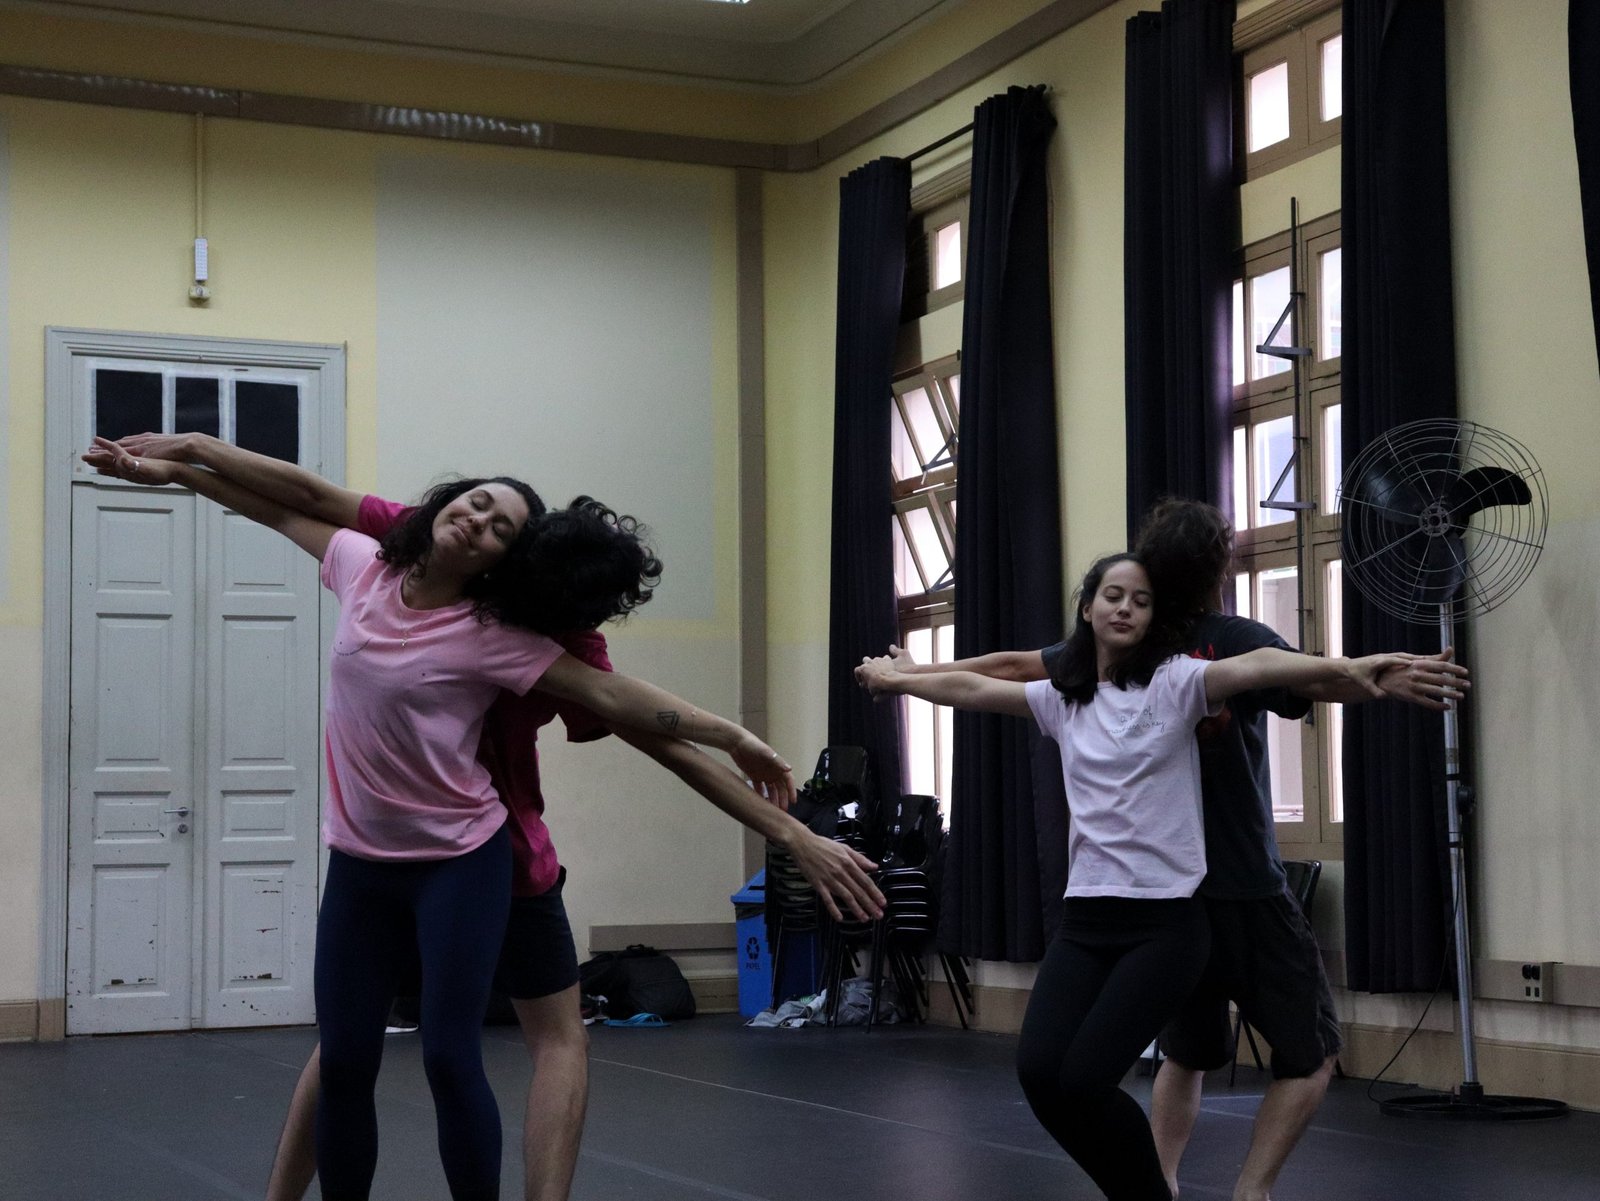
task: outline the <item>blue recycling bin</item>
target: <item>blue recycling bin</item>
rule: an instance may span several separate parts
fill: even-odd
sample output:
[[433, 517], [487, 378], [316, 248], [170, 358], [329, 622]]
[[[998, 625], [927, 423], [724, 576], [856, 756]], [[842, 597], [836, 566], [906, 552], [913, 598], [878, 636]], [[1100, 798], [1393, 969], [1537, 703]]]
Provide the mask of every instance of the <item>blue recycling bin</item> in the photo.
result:
[[738, 960], [738, 982], [739, 1012], [749, 1018], [770, 1007], [772, 994], [772, 967], [765, 927], [765, 871], [764, 867], [730, 898], [735, 907], [736, 953]]

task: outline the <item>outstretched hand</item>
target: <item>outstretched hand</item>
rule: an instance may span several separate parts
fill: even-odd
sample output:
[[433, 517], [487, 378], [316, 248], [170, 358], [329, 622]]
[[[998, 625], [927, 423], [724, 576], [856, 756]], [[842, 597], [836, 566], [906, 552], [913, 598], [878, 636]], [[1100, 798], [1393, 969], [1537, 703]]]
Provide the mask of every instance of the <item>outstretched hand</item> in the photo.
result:
[[1407, 661], [1391, 667], [1378, 675], [1376, 682], [1382, 696], [1438, 711], [1447, 710], [1471, 688], [1469, 670], [1463, 665], [1454, 662], [1454, 648], [1449, 648], [1440, 653], [1428, 656], [1408, 655], [1402, 657]]
[[1349, 677], [1375, 699], [1387, 695], [1378, 682], [1383, 673], [1406, 667], [1414, 657], [1403, 652], [1374, 654], [1349, 660]]
[[[95, 469], [98, 474], [131, 482], [152, 486], [170, 483], [175, 477], [179, 464], [165, 460], [138, 457], [128, 449], [127, 445], [96, 436], [90, 449], [81, 457], [84, 462]], [[138, 435], [127, 442], [151, 435]]]
[[798, 792], [791, 767], [777, 752], [753, 735], [748, 735], [729, 753], [735, 764], [753, 784], [758, 792], [768, 800], [786, 810], [794, 803]]
[[878, 867], [876, 863], [841, 843], [808, 831], [787, 847], [797, 867], [816, 891], [822, 905], [832, 919], [839, 922], [847, 917], [860, 921], [875, 919], [882, 915], [885, 899], [868, 873]]
[[855, 677], [859, 685], [865, 689], [875, 698], [886, 694], [889, 679], [896, 674], [897, 665], [893, 654], [875, 657], [864, 657], [861, 664], [855, 669]]

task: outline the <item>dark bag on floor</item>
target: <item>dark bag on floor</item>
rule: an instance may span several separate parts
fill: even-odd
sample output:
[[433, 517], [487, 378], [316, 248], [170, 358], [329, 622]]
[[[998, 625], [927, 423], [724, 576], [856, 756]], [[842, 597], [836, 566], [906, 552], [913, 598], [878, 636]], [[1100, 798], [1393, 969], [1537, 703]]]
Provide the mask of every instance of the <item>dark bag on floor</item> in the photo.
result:
[[604, 952], [583, 963], [579, 968], [582, 993], [606, 997], [605, 1016], [623, 1020], [640, 1012], [656, 1014], [668, 1020], [686, 1019], [695, 1016], [695, 1001], [689, 986], [673, 959], [650, 947], [636, 944], [618, 952]]

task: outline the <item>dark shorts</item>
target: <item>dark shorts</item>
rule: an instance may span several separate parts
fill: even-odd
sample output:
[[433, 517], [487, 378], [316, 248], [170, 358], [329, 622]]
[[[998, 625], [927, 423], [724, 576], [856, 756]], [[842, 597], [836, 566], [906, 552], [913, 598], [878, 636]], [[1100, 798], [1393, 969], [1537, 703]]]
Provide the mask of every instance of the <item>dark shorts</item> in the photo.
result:
[[1230, 999], [1251, 1026], [1263, 1035], [1272, 1049], [1271, 1069], [1275, 1079], [1309, 1077], [1326, 1059], [1339, 1051], [1343, 1041], [1320, 951], [1310, 925], [1294, 898], [1286, 891], [1275, 897], [1245, 900], [1205, 900], [1212, 932], [1211, 955], [1199, 986], [1161, 1034], [1163, 1052], [1186, 1068], [1209, 1071], [1222, 1067], [1233, 1058], [1235, 1042], [1228, 1009]]
[[[562, 897], [567, 872], [563, 867], [555, 885], [543, 894], [527, 897], [513, 895], [492, 988], [517, 1000], [530, 1000], [553, 995], [579, 983], [577, 951]], [[420, 988], [420, 971], [415, 961], [403, 972], [397, 993], [401, 996], [415, 996]]]

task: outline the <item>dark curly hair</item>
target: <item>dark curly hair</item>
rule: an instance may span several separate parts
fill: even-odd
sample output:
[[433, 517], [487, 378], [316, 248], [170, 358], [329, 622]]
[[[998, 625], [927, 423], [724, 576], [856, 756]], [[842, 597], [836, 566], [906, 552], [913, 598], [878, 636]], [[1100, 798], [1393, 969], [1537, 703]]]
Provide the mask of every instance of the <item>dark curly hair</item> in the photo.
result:
[[507, 585], [499, 590], [497, 619], [548, 634], [593, 628], [604, 622], [622, 618], [650, 600], [664, 566], [644, 540], [649, 532], [634, 517], [620, 514], [589, 496], [578, 496], [565, 508], [548, 512], [532, 524], [526, 553], [509, 564]]
[[462, 592], [480, 621], [495, 621], [552, 636], [592, 627], [625, 615], [650, 600], [663, 566], [643, 540], [647, 530], [632, 516], [621, 515], [588, 496], [578, 496], [566, 509], [550, 511], [530, 485], [510, 477], [456, 479], [433, 486], [404, 520], [390, 530], [381, 542], [379, 557], [396, 570], [424, 570], [433, 544], [432, 525], [443, 507], [473, 488], [494, 482], [514, 489], [527, 503], [530, 516], [495, 566], [468, 581]]
[[[1098, 663], [1093, 628], [1084, 615], [1085, 608], [1096, 595], [1107, 571], [1118, 563], [1131, 562], [1150, 570], [1139, 555], [1127, 551], [1102, 557], [1091, 565], [1073, 598], [1074, 625], [1061, 654], [1057, 656], [1051, 678], [1052, 684], [1069, 701], [1081, 704], [1092, 703], [1099, 680]], [[1150, 626], [1144, 639], [1108, 669], [1109, 682], [1124, 690], [1131, 684], [1148, 685], [1159, 664], [1173, 654], [1176, 645], [1168, 622], [1164, 621], [1160, 595], [1157, 591]]]
[[1200, 616], [1220, 608], [1223, 587], [1232, 565], [1234, 529], [1226, 516], [1216, 507], [1200, 501], [1163, 498], [1150, 510], [1140, 528], [1133, 550], [1148, 571], [1154, 592], [1170, 623], [1179, 629], [1191, 626]]

